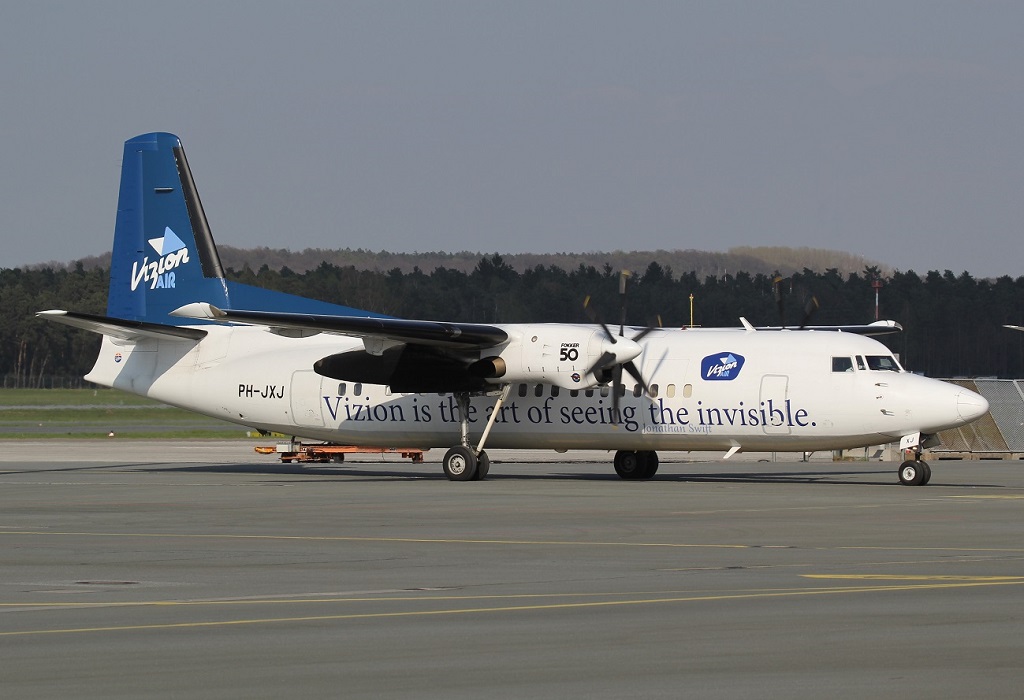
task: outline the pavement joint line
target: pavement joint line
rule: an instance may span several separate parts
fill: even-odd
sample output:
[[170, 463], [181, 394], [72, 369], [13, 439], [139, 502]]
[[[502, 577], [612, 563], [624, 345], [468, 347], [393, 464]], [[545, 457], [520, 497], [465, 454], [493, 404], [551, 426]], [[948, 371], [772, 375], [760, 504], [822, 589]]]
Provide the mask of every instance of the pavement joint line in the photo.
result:
[[456, 608], [437, 610], [410, 610], [390, 612], [358, 613], [271, 618], [258, 618], [212, 621], [141, 624], [132, 625], [8, 631], [0, 632], [0, 637], [19, 637], [48, 635], [222, 627], [263, 624], [318, 622], [413, 617], [499, 613], [506, 613], [605, 608], [695, 602], [713, 602], [730, 600], [779, 598], [818, 595], [914, 591], [1014, 585], [1024, 584], [1024, 578], [1008, 581], [969, 581], [896, 585], [837, 587], [803, 589], [789, 589], [727, 594], [680, 596], [634, 600], [621, 600], [492, 607]]
[[[204, 607], [217, 605], [236, 606], [313, 604], [326, 603], [429, 602], [516, 600], [563, 598], [590, 598], [650, 596], [687, 596], [683, 598], [646, 598], [639, 601], [610, 601], [625, 604], [632, 602], [664, 602], [758, 596], [791, 595], [840, 592], [866, 592], [865, 586], [824, 586], [808, 588], [770, 588], [738, 589], [726, 592], [719, 592], [709, 598], [700, 591], [692, 589], [661, 591], [607, 592], [582, 593], [578, 592], [502, 594], [395, 596], [389, 593], [376, 596], [330, 596], [318, 597], [314, 594], [297, 594], [294, 598], [284, 595], [237, 598], [233, 597], [184, 600], [103, 601], [95, 602], [69, 601], [27, 602], [0, 602], [0, 608], [44, 609], [58, 607], [89, 609], [119, 607]], [[950, 582], [954, 588], [963, 583], [1024, 583], [1024, 576], [928, 576], [860, 574], [843, 575], [824, 574], [800, 574], [799, 578], [830, 580], [927, 581]], [[874, 586], [872, 590], [906, 589], [908, 586]], [[918, 586], [925, 588], [934, 588], [943, 586]]]

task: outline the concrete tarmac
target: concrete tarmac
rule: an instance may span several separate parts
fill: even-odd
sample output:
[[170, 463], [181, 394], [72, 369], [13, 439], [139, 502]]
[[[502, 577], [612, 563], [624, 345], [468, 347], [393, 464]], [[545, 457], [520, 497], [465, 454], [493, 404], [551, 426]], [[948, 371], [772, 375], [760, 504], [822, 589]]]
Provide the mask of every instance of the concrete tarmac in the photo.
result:
[[0, 443], [0, 687], [9, 698], [277, 698], [282, 697], [485, 698], [737, 698], [906, 698], [1019, 697], [1024, 672], [1024, 466], [1019, 462], [935, 462], [929, 487], [898, 486], [894, 462], [698, 462], [664, 455], [660, 473], [650, 482], [621, 482], [605, 454], [496, 453], [486, 482], [448, 483], [435, 460], [415, 466], [396, 457], [335, 465], [287, 465], [253, 454], [251, 442], [41, 441]]

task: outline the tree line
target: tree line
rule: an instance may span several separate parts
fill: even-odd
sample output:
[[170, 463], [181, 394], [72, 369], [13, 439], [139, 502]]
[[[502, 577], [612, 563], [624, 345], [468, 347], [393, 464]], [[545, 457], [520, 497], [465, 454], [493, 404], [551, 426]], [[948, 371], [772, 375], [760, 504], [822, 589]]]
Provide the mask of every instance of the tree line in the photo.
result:
[[[588, 322], [582, 304], [587, 295], [600, 317], [612, 327], [620, 320], [619, 271], [607, 263], [602, 267], [581, 264], [574, 269], [540, 265], [519, 272], [499, 255], [484, 256], [470, 272], [447, 268], [379, 271], [326, 263], [298, 274], [287, 267], [229, 268], [228, 277], [239, 282], [402, 317], [486, 323], [515, 322]], [[907, 369], [936, 377], [1024, 377], [1024, 334], [1001, 327], [1005, 324], [1024, 325], [1024, 278], [974, 279], [969, 273], [896, 271], [886, 275], [878, 292], [880, 317], [898, 320], [904, 332], [878, 338], [897, 354]], [[740, 315], [756, 325], [801, 325], [809, 299], [816, 299], [819, 307], [809, 321], [816, 324], [870, 323], [875, 317], [875, 281], [883, 277], [877, 266], [844, 274], [833, 268], [821, 272], [808, 269], [785, 276], [744, 272], [699, 278], [696, 272], [674, 274], [670, 266], [653, 261], [628, 279], [627, 325], [685, 327], [692, 323], [703, 327], [738, 326]], [[50, 377], [79, 377], [90, 369], [98, 348], [98, 336], [36, 319], [37, 310], [60, 308], [98, 314], [105, 313], [108, 269], [77, 264], [68, 268], [0, 269], [0, 321], [3, 325], [0, 364], [5, 386], [44, 386]]]

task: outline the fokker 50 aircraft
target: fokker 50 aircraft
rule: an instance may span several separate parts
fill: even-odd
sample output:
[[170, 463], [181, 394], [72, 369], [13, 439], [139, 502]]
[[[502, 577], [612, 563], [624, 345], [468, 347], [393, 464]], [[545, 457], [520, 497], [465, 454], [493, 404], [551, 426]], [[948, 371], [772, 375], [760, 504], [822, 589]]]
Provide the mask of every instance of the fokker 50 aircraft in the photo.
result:
[[744, 321], [742, 328], [677, 330], [593, 324], [481, 324], [399, 319], [235, 283], [226, 278], [182, 147], [176, 135], [151, 132], [125, 143], [106, 316], [55, 310], [39, 312], [43, 318], [102, 334], [102, 346], [87, 380], [264, 431], [351, 445], [448, 447], [442, 466], [449, 480], [483, 479], [491, 465], [484, 447], [615, 450], [614, 468], [623, 479], [647, 479], [656, 474], [659, 450], [782, 451], [806, 451], [862, 447], [898, 441], [916, 457], [903, 462], [897, 473], [902, 484], [927, 484], [931, 470], [920, 456], [938, 431], [971, 422], [989, 410], [985, 399], [972, 391], [904, 371], [885, 346], [856, 332], [759, 330]]

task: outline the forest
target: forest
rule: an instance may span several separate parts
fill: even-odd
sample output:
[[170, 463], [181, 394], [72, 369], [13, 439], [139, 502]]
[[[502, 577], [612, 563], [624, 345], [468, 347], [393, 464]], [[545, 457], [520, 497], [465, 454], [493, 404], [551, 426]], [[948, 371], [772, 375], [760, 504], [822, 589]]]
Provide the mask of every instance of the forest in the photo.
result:
[[[685, 327], [691, 323], [702, 327], [738, 326], [741, 315], [756, 325], [801, 325], [809, 299], [816, 299], [819, 307], [809, 321], [818, 324], [858, 324], [875, 319], [876, 280], [882, 280], [878, 295], [880, 318], [898, 320], [904, 332], [879, 338], [895, 352], [908, 370], [934, 377], [1024, 377], [1024, 333], [1003, 328], [1004, 324], [1024, 325], [1024, 278], [975, 279], [967, 273], [882, 271], [874, 265], [857, 272], [803, 270], [785, 275], [740, 272], [699, 277], [696, 272], [676, 273], [655, 259], [630, 276], [627, 298], [627, 325]], [[228, 276], [236, 281], [401, 317], [487, 323], [514, 322], [588, 322], [582, 306], [587, 295], [606, 323], [619, 322], [619, 271], [611, 266], [580, 265], [574, 269], [542, 264], [519, 271], [497, 254], [482, 257], [471, 271], [446, 268], [378, 271], [324, 262], [299, 274], [287, 267], [229, 268]], [[80, 378], [91, 368], [100, 341], [96, 335], [36, 319], [36, 311], [54, 308], [105, 314], [108, 269], [78, 264], [0, 270], [0, 310], [3, 327], [0, 346], [0, 371], [4, 387], [82, 386]]]

